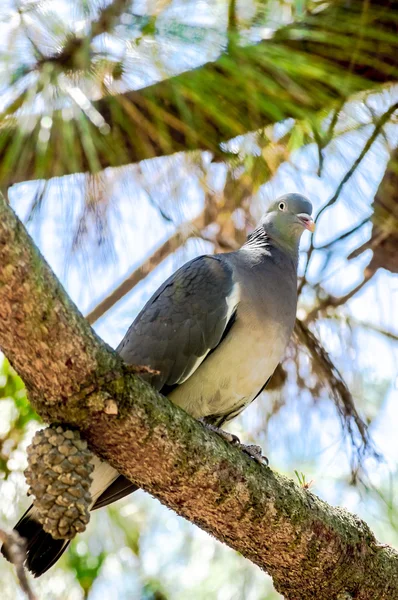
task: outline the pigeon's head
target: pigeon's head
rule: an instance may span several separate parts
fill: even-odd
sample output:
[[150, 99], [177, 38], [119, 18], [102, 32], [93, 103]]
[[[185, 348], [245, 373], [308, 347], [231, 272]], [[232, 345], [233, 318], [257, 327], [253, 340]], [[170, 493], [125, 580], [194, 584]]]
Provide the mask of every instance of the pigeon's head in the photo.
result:
[[262, 221], [262, 225], [267, 234], [274, 238], [294, 242], [298, 241], [305, 228], [312, 232], [315, 230], [315, 224], [311, 216], [312, 212], [312, 205], [310, 201], [300, 194], [294, 193], [290, 193], [282, 196], [272, 203], [265, 214]]

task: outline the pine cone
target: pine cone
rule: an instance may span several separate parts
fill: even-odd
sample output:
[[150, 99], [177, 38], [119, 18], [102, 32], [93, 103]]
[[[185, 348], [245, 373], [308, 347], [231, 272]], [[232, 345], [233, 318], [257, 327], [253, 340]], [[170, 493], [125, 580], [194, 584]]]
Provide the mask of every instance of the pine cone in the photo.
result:
[[33, 504], [37, 511], [37, 518], [43, 526], [44, 530], [50, 534], [54, 539], [72, 539], [77, 533], [85, 530], [89, 520], [89, 510], [92, 500], [89, 490], [92, 479], [91, 474], [94, 468], [91, 462], [92, 453], [87, 449], [87, 443], [81, 439], [78, 431], [65, 430], [61, 427], [51, 426], [42, 430], [37, 431], [28, 450], [28, 466], [24, 473], [29, 486], [28, 495], [32, 494], [34, 498]]

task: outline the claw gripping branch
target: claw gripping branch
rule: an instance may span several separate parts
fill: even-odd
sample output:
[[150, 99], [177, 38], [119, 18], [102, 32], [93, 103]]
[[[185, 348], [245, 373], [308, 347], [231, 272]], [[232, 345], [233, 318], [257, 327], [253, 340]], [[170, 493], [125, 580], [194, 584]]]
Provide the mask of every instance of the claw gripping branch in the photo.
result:
[[89, 509], [91, 504], [90, 485], [92, 480], [91, 475], [94, 467], [91, 462], [92, 454], [87, 448], [87, 443], [81, 439], [78, 431], [66, 430], [59, 426], [51, 426], [37, 432], [33, 438], [32, 443], [28, 448], [28, 466], [25, 472], [26, 480], [29, 486], [28, 494], [32, 494], [34, 498], [33, 504], [37, 512], [36, 517], [43, 526], [44, 530], [56, 539], [72, 539], [77, 533], [85, 530], [89, 520]]

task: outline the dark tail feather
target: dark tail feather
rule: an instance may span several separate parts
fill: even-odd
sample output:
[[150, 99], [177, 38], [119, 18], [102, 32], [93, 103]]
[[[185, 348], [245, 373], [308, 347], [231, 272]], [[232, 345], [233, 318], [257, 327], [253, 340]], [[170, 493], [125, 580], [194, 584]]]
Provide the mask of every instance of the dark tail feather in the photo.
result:
[[[49, 534], [44, 531], [41, 524], [34, 519], [32, 505], [25, 513], [14, 528], [18, 532], [20, 536], [26, 539], [27, 546], [26, 549], [27, 552], [25, 564], [35, 577], [38, 577], [48, 570], [60, 557], [69, 544], [69, 540], [56, 540]], [[5, 558], [9, 559], [3, 546], [2, 551]]]
[[[69, 540], [55, 539], [49, 534], [44, 531], [42, 526], [35, 518], [35, 512], [32, 505], [25, 513], [14, 528], [18, 532], [20, 536], [26, 539], [27, 551], [25, 565], [32, 572], [35, 577], [39, 577], [54, 565], [69, 545]], [[118, 476], [111, 484], [107, 486], [97, 499], [92, 510], [105, 506], [121, 498], [138, 489], [134, 484], [123, 476]], [[3, 547], [1, 550], [4, 556], [9, 560], [6, 549]]]
[[140, 489], [129, 480], [120, 474], [113, 483], [111, 483], [97, 499], [94, 504], [91, 510], [95, 510], [101, 508], [110, 504]]

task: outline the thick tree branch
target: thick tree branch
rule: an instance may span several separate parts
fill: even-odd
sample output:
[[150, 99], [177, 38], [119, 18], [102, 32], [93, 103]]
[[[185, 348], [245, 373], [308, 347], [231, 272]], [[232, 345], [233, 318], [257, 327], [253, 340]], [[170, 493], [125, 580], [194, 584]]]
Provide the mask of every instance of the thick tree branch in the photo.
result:
[[[5, 184], [41, 177], [46, 178], [138, 162], [144, 159], [190, 150], [209, 150], [217, 155], [221, 142], [290, 117], [301, 118], [332, 107], [357, 91], [366, 90], [377, 84], [396, 80], [398, 71], [398, 39], [395, 33], [397, 0], [374, 0], [365, 4], [360, 0], [352, 0], [348, 3], [339, 1], [331, 4], [323, 11], [310, 15], [298, 24], [283, 28], [271, 39], [249, 47], [236, 46], [231, 54], [224, 54], [216, 61], [145, 88], [115, 96], [107, 96], [89, 106], [77, 108], [73, 120], [65, 121], [62, 111], [53, 112], [50, 139], [45, 143], [40, 143], [41, 119], [32, 116], [24, 130], [16, 118], [5, 119], [0, 130], [0, 180]], [[19, 153], [19, 161], [15, 165], [15, 158]], [[9, 166], [12, 159], [12, 174]]]
[[[123, 473], [171, 508], [241, 553], [273, 576], [275, 587], [289, 600], [328, 600], [351, 596], [357, 600], [393, 600], [398, 598], [398, 553], [391, 548], [379, 545], [366, 524], [344, 510], [330, 507], [307, 490], [298, 487], [289, 480], [252, 461], [239, 450], [230, 446], [156, 392], [122, 365], [120, 358], [97, 338], [66, 295], [4, 199], [0, 199], [0, 346], [26, 383], [31, 401], [44, 419], [67, 423], [80, 429], [95, 451]], [[110, 397], [118, 402], [117, 415], [106, 415], [105, 404]]]

